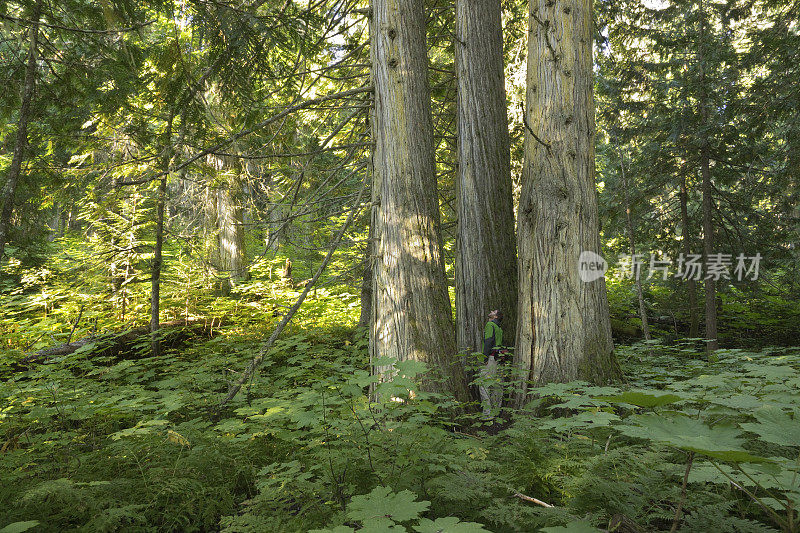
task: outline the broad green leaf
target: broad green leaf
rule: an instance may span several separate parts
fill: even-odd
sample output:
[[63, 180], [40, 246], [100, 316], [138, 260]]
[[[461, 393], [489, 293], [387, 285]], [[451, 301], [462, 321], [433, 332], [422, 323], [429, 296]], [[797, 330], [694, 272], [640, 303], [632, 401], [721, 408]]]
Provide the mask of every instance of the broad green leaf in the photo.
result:
[[412, 378], [427, 371], [427, 365], [423, 362], [409, 359], [409, 360], [400, 361], [395, 364], [399, 374], [408, 378]]
[[681, 416], [667, 417], [651, 414], [631, 416], [628, 420], [638, 425], [621, 425], [617, 427], [623, 434], [677, 447], [686, 450], [695, 452], [727, 461], [740, 462], [755, 462], [768, 461], [768, 459], [752, 455], [742, 448], [741, 430], [731, 426], [719, 424], [713, 427], [709, 427], [701, 420]]
[[25, 521], [15, 522], [8, 525], [0, 529], [0, 533], [20, 533], [28, 530], [40, 524], [40, 522], [35, 520], [30, 521]]
[[351, 519], [364, 522], [368, 520], [383, 517], [390, 518], [397, 522], [401, 522], [417, 518], [423, 512], [428, 509], [430, 502], [426, 501], [416, 502], [417, 495], [407, 490], [394, 494], [389, 487], [377, 486], [369, 494], [365, 495], [354, 496], [348, 506], [347, 516]]
[[768, 365], [757, 363], [749, 363], [744, 365], [744, 367], [747, 371], [747, 375], [760, 377], [770, 381], [782, 382], [787, 379], [796, 377], [797, 372], [793, 367], [786, 365]]
[[[787, 509], [787, 504], [786, 499], [779, 500], [772, 498], [761, 498], [761, 500], [764, 504], [773, 509], [780, 511]], [[800, 493], [787, 493], [785, 497], [793, 502], [793, 507], [796, 508], [798, 502], [800, 502]]]
[[764, 400], [753, 395], [743, 394], [735, 394], [730, 396], [714, 397], [710, 399], [711, 403], [738, 410], [752, 410], [764, 405]]
[[539, 429], [552, 430], [558, 432], [566, 432], [595, 427], [605, 427], [610, 425], [612, 421], [619, 421], [619, 416], [615, 414], [602, 411], [596, 411], [592, 412], [584, 412], [572, 417], [567, 417], [541, 421], [538, 425]]
[[460, 522], [457, 517], [445, 517], [432, 520], [423, 518], [419, 520], [418, 525], [413, 526], [413, 530], [419, 533], [488, 533], [488, 530], [484, 529], [481, 524], [472, 522]]
[[358, 530], [361, 533], [407, 533], [407, 529], [401, 525], [395, 524], [391, 519], [384, 517], [378, 517], [366, 520], [365, 520], [362, 528]]
[[594, 398], [596, 399], [616, 403], [624, 403], [647, 408], [651, 408], [666, 405], [680, 401], [684, 399], [680, 396], [673, 394], [652, 394], [639, 391], [628, 391], [621, 394], [610, 396], [599, 396]]
[[155, 427], [169, 424], [169, 421], [164, 419], [158, 419], [154, 420], [151, 420], [139, 422], [136, 426], [113, 433], [109, 436], [114, 440], [118, 440], [121, 438], [136, 435], [142, 435], [152, 433]]
[[757, 434], [763, 440], [767, 442], [784, 446], [800, 446], [800, 409], [794, 409], [792, 418], [779, 407], [771, 406], [767, 406], [755, 411], [754, 415], [759, 423], [744, 423], [740, 426], [745, 430]]
[[568, 398], [564, 401], [558, 404], [553, 405], [548, 408], [549, 410], [564, 409], [579, 409], [588, 407], [607, 406], [607, 402], [601, 400], [597, 398], [591, 398], [581, 395], [577, 395], [572, 398]]
[[394, 357], [382, 356], [375, 360], [372, 364], [375, 366], [392, 366], [398, 361]]
[[[689, 474], [688, 483], [707, 483], [727, 485], [729, 481], [727, 477], [710, 463], [694, 463]], [[735, 480], [738, 476], [745, 477], [726, 464], [720, 464], [718, 467]]]

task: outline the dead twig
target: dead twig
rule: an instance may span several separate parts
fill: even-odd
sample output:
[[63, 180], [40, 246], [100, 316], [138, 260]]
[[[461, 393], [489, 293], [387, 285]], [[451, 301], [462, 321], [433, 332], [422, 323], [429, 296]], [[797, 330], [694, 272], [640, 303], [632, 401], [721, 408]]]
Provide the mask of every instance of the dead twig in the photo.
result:
[[532, 497], [522, 494], [523, 493], [516, 492], [513, 496], [526, 501], [528, 501], [536, 504], [546, 508], [553, 508], [554, 506], [552, 505]]

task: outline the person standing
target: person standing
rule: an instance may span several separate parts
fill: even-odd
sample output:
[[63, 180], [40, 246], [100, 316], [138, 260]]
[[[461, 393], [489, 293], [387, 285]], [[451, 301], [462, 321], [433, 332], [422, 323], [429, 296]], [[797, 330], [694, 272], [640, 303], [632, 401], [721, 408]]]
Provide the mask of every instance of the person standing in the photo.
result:
[[486, 325], [484, 331], [483, 354], [487, 360], [479, 375], [478, 386], [484, 418], [491, 421], [499, 413], [503, 395], [501, 380], [498, 371], [498, 360], [506, 351], [502, 348], [503, 332], [501, 325], [503, 316], [502, 310], [492, 310], [488, 316], [489, 320]]

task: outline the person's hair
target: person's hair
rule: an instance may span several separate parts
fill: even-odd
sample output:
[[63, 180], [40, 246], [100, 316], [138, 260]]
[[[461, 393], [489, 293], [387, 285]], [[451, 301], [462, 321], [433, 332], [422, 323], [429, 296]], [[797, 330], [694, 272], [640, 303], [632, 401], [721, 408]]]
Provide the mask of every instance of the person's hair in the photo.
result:
[[501, 310], [497, 309], [492, 311], [489, 314], [489, 318], [492, 319], [502, 319], [503, 317], [503, 313]]

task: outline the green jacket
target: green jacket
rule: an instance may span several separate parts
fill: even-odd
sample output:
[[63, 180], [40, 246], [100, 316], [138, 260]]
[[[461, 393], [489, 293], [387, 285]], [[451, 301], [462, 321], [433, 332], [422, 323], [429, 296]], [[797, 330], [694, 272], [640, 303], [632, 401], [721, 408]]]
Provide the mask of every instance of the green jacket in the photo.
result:
[[494, 350], [498, 350], [502, 347], [503, 335], [503, 331], [499, 324], [496, 321], [492, 320], [486, 324], [484, 331], [484, 339], [483, 354], [488, 357]]

